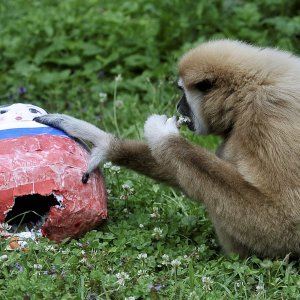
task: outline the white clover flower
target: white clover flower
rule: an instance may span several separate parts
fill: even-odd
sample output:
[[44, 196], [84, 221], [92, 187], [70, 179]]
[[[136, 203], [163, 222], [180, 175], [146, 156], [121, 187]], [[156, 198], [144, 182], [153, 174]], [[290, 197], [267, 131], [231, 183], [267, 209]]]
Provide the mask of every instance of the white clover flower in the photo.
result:
[[264, 285], [262, 284], [258, 284], [256, 287], [256, 291], [257, 293], [261, 293], [265, 291]]
[[147, 271], [145, 270], [138, 270], [137, 275], [139, 276], [143, 276], [147, 275]]
[[124, 286], [125, 285], [125, 281], [130, 279], [130, 275], [129, 277], [128, 273], [124, 272], [121, 272], [116, 274], [117, 279], [117, 283], [120, 285]]
[[162, 256], [162, 264], [164, 265], [168, 265], [170, 260], [170, 259], [169, 255], [165, 254], [163, 255]]
[[48, 251], [55, 252], [56, 250], [56, 249], [53, 245], [49, 245], [45, 247], [45, 251], [48, 252]]
[[81, 252], [82, 255], [85, 255], [86, 253], [83, 249]]
[[127, 195], [132, 195], [134, 192], [134, 188], [130, 185], [126, 183], [121, 186], [124, 191], [125, 191]]
[[130, 189], [130, 185], [125, 183], [125, 184], [122, 185], [122, 187], [124, 190], [129, 189]]
[[109, 169], [112, 169], [110, 170], [116, 173], [119, 173], [121, 168], [118, 166], [113, 166]]
[[215, 247], [217, 246], [217, 243], [215, 239], [211, 239], [211, 245]]
[[147, 253], [140, 253], [139, 255], [138, 253], [137, 259], [141, 260], [146, 259], [147, 259]]
[[70, 253], [70, 249], [64, 249], [66, 250], [62, 250], [61, 253], [65, 255], [68, 255]]
[[10, 230], [12, 226], [6, 223], [0, 223], [0, 230], [2, 230], [6, 232]]
[[211, 285], [213, 284], [213, 280], [210, 277], [204, 276], [202, 278], [203, 288], [202, 286], [203, 290], [207, 291], [211, 291]]
[[191, 291], [193, 292], [190, 292], [188, 299], [191, 300], [196, 300], [200, 299], [196, 291]]
[[202, 283], [204, 283], [207, 284], [205, 283], [212, 284], [213, 282], [213, 281], [210, 277], [204, 276], [202, 278]]
[[180, 116], [177, 121], [177, 127], [180, 127], [184, 124], [190, 123], [191, 121], [189, 117], [184, 116]]
[[92, 249], [90, 253], [92, 256], [96, 256], [98, 252], [97, 253], [97, 249]]
[[0, 261], [4, 261], [8, 259], [8, 255], [1, 255], [0, 257]]
[[137, 299], [133, 296], [129, 296], [131, 297], [125, 297], [125, 299], [123, 300], [133, 300]]
[[152, 236], [156, 238], [161, 238], [163, 233], [163, 230], [159, 227], [155, 227], [153, 230]]
[[119, 74], [115, 77], [115, 81], [118, 82], [122, 81], [123, 79], [123, 78], [121, 74]]
[[100, 102], [103, 103], [107, 101], [107, 93], [100, 92], [99, 94]]
[[205, 244], [202, 244], [202, 245], [196, 248], [196, 251], [200, 253], [204, 253], [205, 252], [207, 248]]
[[171, 261], [171, 265], [174, 267], [178, 267], [182, 264], [181, 263], [180, 259], [176, 258], [178, 259], [175, 259]]
[[154, 233], [158, 234], [162, 234], [163, 232], [163, 230], [159, 227], [155, 227], [153, 231], [154, 231]]
[[106, 169], [110, 169], [112, 167], [112, 163], [110, 162], [106, 162], [105, 164], [104, 162], [103, 168]]
[[238, 288], [242, 286], [244, 284], [239, 280], [235, 282], [234, 285], [237, 289]]
[[8, 232], [5, 231], [0, 229], [0, 237], [3, 236], [4, 236], [4, 237], [8, 235]]
[[139, 224], [139, 228], [144, 228], [144, 225], [143, 224]]
[[85, 257], [83, 258], [80, 260], [79, 259], [79, 263], [84, 264], [88, 263], [87, 262], [87, 259]]
[[150, 214], [150, 217], [155, 218], [159, 218], [160, 216], [159, 212], [159, 208], [157, 207], [153, 207], [153, 213]]
[[41, 270], [42, 269], [42, 265], [40, 264], [35, 264], [34, 263], [33, 268], [37, 270]]
[[124, 106], [124, 102], [121, 100], [119, 99], [115, 101], [115, 107], [118, 108], [122, 108]]

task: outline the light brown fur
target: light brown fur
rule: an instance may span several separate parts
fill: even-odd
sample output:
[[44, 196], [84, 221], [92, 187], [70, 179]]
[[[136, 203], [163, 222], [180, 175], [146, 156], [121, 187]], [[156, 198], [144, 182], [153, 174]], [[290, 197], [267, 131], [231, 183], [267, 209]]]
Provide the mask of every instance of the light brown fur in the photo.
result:
[[[254, 254], [263, 257], [283, 256], [289, 253], [300, 255], [300, 190], [300, 60], [290, 54], [270, 49], [262, 49], [233, 41], [216, 41], [203, 44], [184, 55], [179, 63], [179, 72], [186, 95], [194, 95], [192, 99], [187, 96], [188, 103], [192, 106], [198, 107], [199, 111], [192, 111], [199, 120], [203, 119], [210, 133], [220, 135], [224, 141], [216, 155], [187, 141], [175, 133], [167, 135], [163, 141], [158, 143], [123, 140], [112, 137], [103, 158], [137, 171], [158, 180], [179, 188], [192, 198], [205, 204], [215, 227], [220, 243], [226, 253], [233, 252], [238, 253], [243, 257]], [[204, 94], [196, 90], [195, 85], [205, 79], [211, 80], [214, 84], [212, 89]], [[53, 122], [47, 122], [66, 130], [67, 126]], [[84, 139], [84, 133], [74, 135]], [[69, 121], [68, 126], [73, 128], [73, 123]]]

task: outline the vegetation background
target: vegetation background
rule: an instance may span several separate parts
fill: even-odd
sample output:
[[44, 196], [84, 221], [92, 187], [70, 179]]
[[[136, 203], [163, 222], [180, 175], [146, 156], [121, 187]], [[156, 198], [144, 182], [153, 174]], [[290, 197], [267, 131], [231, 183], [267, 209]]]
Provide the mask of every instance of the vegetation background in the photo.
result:
[[[214, 0], [210, 1], [150, 0], [64, 0], [15, 0], [0, 2], [0, 104], [20, 102], [32, 103], [53, 112], [67, 113], [89, 121], [102, 128], [125, 138], [142, 138], [143, 123], [150, 113], [175, 114], [175, 107], [179, 92], [176, 88], [176, 62], [185, 51], [206, 40], [225, 38], [239, 39], [256, 45], [276, 47], [300, 54], [300, 2], [296, 0]], [[109, 193], [109, 219], [100, 229], [92, 231], [77, 241], [67, 241], [59, 245], [52, 243], [46, 239], [30, 243], [28, 252], [6, 251], [6, 240], [0, 240], [0, 299], [299, 299], [300, 280], [298, 263], [286, 259], [262, 260], [252, 257], [244, 261], [235, 256], [225, 258], [221, 253], [211, 224], [203, 207], [187, 199], [180, 192], [158, 184], [132, 172], [105, 164], [103, 168]], [[214, 137], [196, 137], [183, 130], [183, 134], [194, 142], [213, 150], [219, 141]]]

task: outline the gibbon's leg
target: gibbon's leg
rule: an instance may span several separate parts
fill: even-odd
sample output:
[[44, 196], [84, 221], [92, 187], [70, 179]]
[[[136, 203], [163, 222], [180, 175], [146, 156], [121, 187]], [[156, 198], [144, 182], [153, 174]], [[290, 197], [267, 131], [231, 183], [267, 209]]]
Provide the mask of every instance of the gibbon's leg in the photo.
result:
[[223, 251], [227, 254], [232, 253], [238, 253], [241, 258], [245, 258], [249, 256], [250, 253], [249, 248], [244, 245], [243, 245], [237, 241], [234, 237], [228, 235], [225, 229], [222, 229], [219, 227], [217, 221], [214, 225], [216, 233], [218, 237], [219, 242], [222, 247]]
[[91, 156], [88, 165], [87, 170], [83, 175], [82, 180], [85, 184], [88, 181], [89, 175], [100, 163], [106, 160], [109, 160], [116, 164], [129, 168], [152, 178], [166, 183], [173, 186], [177, 186], [173, 172], [170, 168], [161, 168], [153, 157], [151, 153], [150, 149], [146, 143], [130, 140], [122, 140], [115, 137], [111, 134], [105, 132], [90, 123], [62, 114], [48, 114], [43, 116], [37, 117], [34, 120], [40, 123], [61, 129], [69, 135], [92, 143], [94, 147], [91, 152]]
[[[292, 249], [299, 252], [299, 245], [296, 243], [299, 237], [295, 227], [285, 214], [284, 207], [261, 194], [258, 190], [245, 180], [237, 170], [230, 164], [204, 149], [192, 145], [180, 136], [174, 118], [168, 119], [164, 116], [153, 115], [145, 122], [145, 137], [154, 157], [161, 168], [170, 168], [174, 174], [179, 187], [190, 197], [204, 203], [217, 227], [227, 231], [223, 238], [235, 237], [236, 246], [244, 244], [251, 254], [268, 255], [277, 254], [283, 254]], [[220, 234], [222, 240], [222, 233], [219, 229]], [[228, 250], [233, 246], [228, 245]]]

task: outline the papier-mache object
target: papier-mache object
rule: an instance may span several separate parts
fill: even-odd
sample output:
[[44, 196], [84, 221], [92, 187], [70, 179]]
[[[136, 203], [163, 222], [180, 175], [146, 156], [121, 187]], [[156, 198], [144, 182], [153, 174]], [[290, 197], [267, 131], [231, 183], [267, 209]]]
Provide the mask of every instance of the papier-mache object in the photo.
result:
[[42, 222], [41, 228], [42, 234], [51, 240], [59, 242], [66, 238], [76, 238], [99, 225], [107, 216], [106, 190], [103, 177], [100, 170], [92, 173], [87, 184], [83, 184], [81, 178], [87, 167], [89, 156], [89, 151], [84, 145], [68, 136], [62, 131], [33, 121], [36, 116], [47, 114], [42, 108], [29, 104], [16, 103], [9, 105], [0, 106], [0, 223], [16, 224], [18, 226], [22, 223]]

